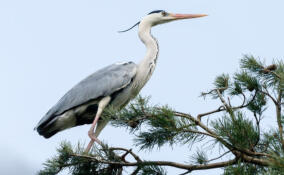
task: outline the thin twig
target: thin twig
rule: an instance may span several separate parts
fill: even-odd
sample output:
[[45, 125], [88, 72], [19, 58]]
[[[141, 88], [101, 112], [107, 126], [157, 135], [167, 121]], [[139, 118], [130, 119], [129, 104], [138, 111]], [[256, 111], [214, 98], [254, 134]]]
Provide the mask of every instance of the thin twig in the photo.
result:
[[189, 170], [181, 174], [178, 175], [187, 175], [187, 174], [192, 172], [193, 171]]
[[263, 88], [267, 91], [264, 91], [260, 90], [260, 92], [266, 95], [272, 100], [275, 105], [277, 105], [277, 102], [275, 98], [270, 94], [269, 93], [267, 89], [268, 88]]
[[132, 175], [136, 175], [139, 171], [139, 170], [142, 168], [138, 167], [130, 174]]
[[118, 147], [112, 147], [108, 149], [113, 150], [121, 150], [131, 154], [136, 161], [138, 162], [142, 162], [142, 161], [139, 157], [139, 156], [135, 154], [132, 150], [133, 149], [129, 149]]
[[272, 71], [270, 72], [275, 75], [277, 78], [281, 79], [281, 75], [280, 77], [276, 72]]
[[185, 129], [184, 129], [181, 131], [187, 132], [196, 133], [197, 134], [206, 135], [212, 137], [213, 137], [215, 136], [209, 133], [202, 132], [197, 130]]
[[205, 116], [219, 112], [223, 111], [224, 110], [224, 106], [220, 106], [218, 109], [204, 113], [198, 114], [197, 117], [198, 120], [201, 120], [202, 117]]
[[230, 106], [231, 109], [232, 107], [231, 102], [229, 97], [227, 97], [229, 106]]
[[242, 91], [241, 95], [243, 96], [243, 102], [241, 106], [245, 106], [244, 105], [246, 101], [246, 97], [244, 93]]
[[215, 158], [209, 160], [206, 162], [210, 162], [221, 158], [228, 153], [232, 152], [230, 151], [228, 151], [219, 156]]

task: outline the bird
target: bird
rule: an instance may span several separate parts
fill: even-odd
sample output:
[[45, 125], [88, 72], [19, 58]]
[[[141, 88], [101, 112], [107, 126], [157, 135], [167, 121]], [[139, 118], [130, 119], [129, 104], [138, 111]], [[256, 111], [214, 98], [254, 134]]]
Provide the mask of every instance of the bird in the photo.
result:
[[146, 54], [142, 60], [137, 64], [133, 62], [120, 62], [112, 64], [99, 70], [85, 78], [67, 92], [42, 118], [38, 123], [34, 129], [45, 138], [49, 138], [57, 133], [66, 129], [85, 124], [91, 124], [88, 134], [90, 141], [85, 151], [85, 152], [89, 152], [94, 142], [101, 144], [98, 136], [109, 121], [109, 119], [102, 119], [101, 116], [104, 110], [109, 106], [119, 110], [126, 106], [129, 102], [131, 100], [137, 96], [140, 91], [148, 81], [152, 75], [155, 69], [158, 57], [159, 49], [158, 43], [151, 33], [151, 28], [155, 26], [173, 21], [184, 19], [197, 18], [207, 16], [206, 14], [180, 14], [170, 13], [164, 10], [155, 10], [149, 13], [138, 22], [127, 30], [119, 31], [120, 32], [126, 32], [138, 25], [138, 35], [140, 39], [146, 47]]

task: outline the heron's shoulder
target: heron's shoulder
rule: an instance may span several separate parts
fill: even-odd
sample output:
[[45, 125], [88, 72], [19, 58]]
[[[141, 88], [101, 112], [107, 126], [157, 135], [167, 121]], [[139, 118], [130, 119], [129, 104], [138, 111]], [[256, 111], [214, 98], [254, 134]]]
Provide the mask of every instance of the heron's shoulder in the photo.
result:
[[130, 65], [136, 65], [134, 62], [130, 61], [122, 61], [114, 63], [114, 65], [125, 65], [123, 66]]
[[134, 76], [136, 72], [137, 66], [134, 62], [129, 61], [127, 62], [118, 62], [105, 67], [101, 69], [100, 69], [92, 74], [88, 77], [85, 79], [89, 79], [95, 77], [102, 77], [100, 78], [107, 76], [113, 76], [111, 75], [115, 74], [119, 76], [123, 76], [125, 74], [129, 74], [129, 76]]
[[136, 72], [137, 65], [133, 62], [131, 61], [127, 61], [129, 62], [118, 62], [114, 64], [113, 65], [113, 66], [118, 68], [119, 69], [125, 70], [129, 72], [134, 72], [132, 71]]

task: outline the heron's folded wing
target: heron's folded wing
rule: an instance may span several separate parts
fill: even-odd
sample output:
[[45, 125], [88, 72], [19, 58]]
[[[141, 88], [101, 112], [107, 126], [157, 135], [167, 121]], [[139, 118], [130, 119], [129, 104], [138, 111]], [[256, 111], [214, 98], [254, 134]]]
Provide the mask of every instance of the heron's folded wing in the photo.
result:
[[90, 101], [96, 99], [100, 97], [108, 96], [121, 89], [127, 86], [131, 81], [134, 77], [136, 73], [136, 64], [132, 62], [128, 62], [122, 63], [113, 64], [104, 68], [103, 68], [92, 74], [80, 82], [76, 85], [70, 90], [58, 101], [56, 105], [51, 108], [47, 113], [40, 121], [37, 126], [37, 127], [44, 123], [49, 121], [53, 119], [54, 117], [59, 115], [70, 109], [74, 108]]

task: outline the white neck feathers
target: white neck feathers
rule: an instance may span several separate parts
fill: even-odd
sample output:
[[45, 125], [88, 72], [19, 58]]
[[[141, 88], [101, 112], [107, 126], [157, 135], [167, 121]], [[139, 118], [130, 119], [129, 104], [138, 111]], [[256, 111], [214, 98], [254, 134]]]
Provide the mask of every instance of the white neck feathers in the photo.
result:
[[135, 80], [135, 85], [138, 91], [139, 90], [140, 90], [150, 78], [155, 68], [159, 50], [157, 41], [156, 40], [151, 34], [151, 29], [152, 25], [148, 22], [142, 20], [140, 24], [139, 25], [139, 37], [144, 44], [145, 44], [147, 50], [146, 53], [145, 57], [142, 59], [138, 65], [137, 73], [134, 82]]

